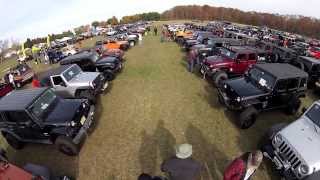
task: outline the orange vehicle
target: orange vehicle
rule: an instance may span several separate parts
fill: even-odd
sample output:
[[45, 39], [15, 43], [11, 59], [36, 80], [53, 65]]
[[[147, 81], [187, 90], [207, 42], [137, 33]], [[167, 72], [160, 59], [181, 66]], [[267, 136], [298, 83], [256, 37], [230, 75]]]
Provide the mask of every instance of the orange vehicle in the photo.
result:
[[108, 49], [116, 49], [127, 50], [129, 48], [129, 44], [128, 41], [122, 41], [108, 40], [110, 41], [106, 41], [104, 44], [105, 48]]

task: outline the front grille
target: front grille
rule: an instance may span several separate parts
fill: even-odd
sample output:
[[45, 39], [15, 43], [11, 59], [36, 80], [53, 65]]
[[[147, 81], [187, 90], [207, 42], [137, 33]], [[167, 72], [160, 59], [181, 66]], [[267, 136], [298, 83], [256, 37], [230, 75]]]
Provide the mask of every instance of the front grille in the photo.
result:
[[297, 169], [301, 164], [302, 163], [299, 158], [295, 153], [293, 149], [287, 144], [286, 143], [284, 140], [280, 145], [279, 148], [280, 153], [279, 154], [284, 162], [286, 160], [292, 165], [290, 166], [294, 169]]

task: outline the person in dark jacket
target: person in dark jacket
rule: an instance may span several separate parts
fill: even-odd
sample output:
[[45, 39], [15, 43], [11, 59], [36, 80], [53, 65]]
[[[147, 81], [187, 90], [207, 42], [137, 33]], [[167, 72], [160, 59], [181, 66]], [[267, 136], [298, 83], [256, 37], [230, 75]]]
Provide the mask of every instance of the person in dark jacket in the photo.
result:
[[263, 159], [263, 153], [260, 151], [256, 151], [251, 153], [249, 152], [244, 154], [238, 158], [235, 159], [226, 169], [224, 173], [224, 180], [249, 180], [258, 168], [260, 165]]
[[169, 175], [169, 179], [172, 180], [197, 180], [201, 176], [202, 166], [199, 162], [196, 161], [191, 158], [192, 152], [192, 146], [189, 144], [181, 144], [183, 145], [179, 145], [176, 149], [176, 156], [171, 158], [167, 160], [162, 163], [161, 170]]

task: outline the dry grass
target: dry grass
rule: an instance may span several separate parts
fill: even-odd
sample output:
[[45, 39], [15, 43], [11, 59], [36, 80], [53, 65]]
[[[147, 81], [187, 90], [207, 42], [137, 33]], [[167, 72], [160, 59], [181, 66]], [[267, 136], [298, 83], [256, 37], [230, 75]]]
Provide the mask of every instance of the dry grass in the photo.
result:
[[[279, 112], [265, 113], [261, 115], [257, 122], [251, 129], [244, 131], [237, 128], [234, 124], [234, 116], [218, 104], [216, 90], [209, 84], [197, 76], [186, 71], [183, 54], [175, 43], [160, 43], [159, 37], [147, 36], [141, 45], [133, 48], [126, 53], [126, 66], [122, 73], [113, 81], [108, 93], [102, 95], [98, 104], [97, 115], [97, 125], [95, 130], [87, 139], [78, 157], [68, 157], [58, 152], [53, 146], [35, 145], [29, 145], [21, 151], [16, 151], [9, 147], [7, 149], [10, 159], [20, 165], [29, 162], [47, 165], [56, 173], [72, 175], [82, 180], [135, 180], [142, 171], [153, 174], [161, 174], [160, 165], [163, 160], [173, 155], [173, 145], [188, 142], [194, 146], [194, 157], [203, 163], [207, 163], [211, 174], [214, 179], [221, 179], [222, 172], [231, 159], [242, 153], [256, 148], [258, 140], [267, 129], [273, 124], [284, 121], [293, 121], [296, 117], [291, 117]], [[271, 170], [264, 164], [253, 180], [269, 180], [278, 178], [270, 176]], [[305, 102], [309, 105], [312, 100]], [[311, 95], [311, 99], [317, 98]]]

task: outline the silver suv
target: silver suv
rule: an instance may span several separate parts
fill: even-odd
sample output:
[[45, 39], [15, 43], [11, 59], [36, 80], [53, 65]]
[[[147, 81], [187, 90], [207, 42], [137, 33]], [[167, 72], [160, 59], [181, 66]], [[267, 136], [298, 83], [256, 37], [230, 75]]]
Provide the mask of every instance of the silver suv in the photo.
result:
[[71, 65], [61, 66], [55, 69], [50, 70], [41, 76], [40, 80], [41, 86], [48, 86], [53, 88], [57, 94], [64, 98], [85, 98], [92, 102], [90, 103], [95, 103], [96, 100], [96, 96], [106, 89], [108, 85], [108, 83], [102, 74], [97, 72], [83, 72], [79, 66], [75, 64]]
[[265, 156], [272, 160], [272, 161], [276, 167], [282, 174], [286, 179], [300, 179], [307, 180], [320, 179], [320, 101], [316, 101], [307, 111], [306, 109], [303, 114], [298, 120], [294, 122], [289, 125], [281, 124], [272, 127], [268, 133], [269, 143], [263, 147], [264, 152]]

